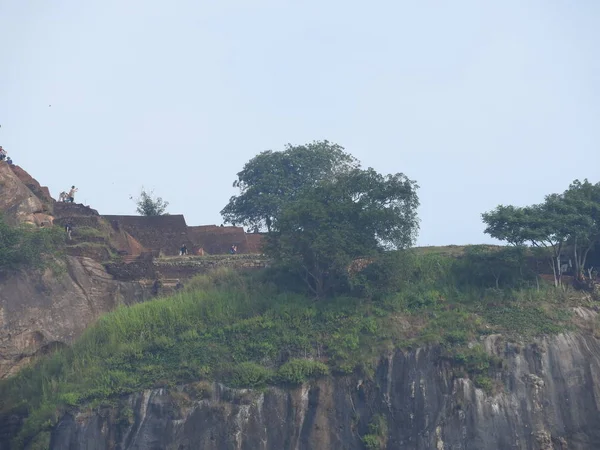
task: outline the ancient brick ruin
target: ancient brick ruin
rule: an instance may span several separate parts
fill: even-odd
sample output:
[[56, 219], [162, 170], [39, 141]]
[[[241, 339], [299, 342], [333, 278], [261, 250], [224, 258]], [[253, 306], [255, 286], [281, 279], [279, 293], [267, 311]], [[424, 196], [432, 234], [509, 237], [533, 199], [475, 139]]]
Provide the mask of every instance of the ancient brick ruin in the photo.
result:
[[178, 255], [180, 247], [185, 244], [190, 255], [221, 255], [228, 254], [231, 247], [236, 245], [238, 254], [262, 254], [263, 235], [259, 233], [246, 233], [242, 227], [209, 225], [195, 226], [188, 226], [183, 215], [170, 215], [149, 217], [116, 215], [102, 215], [92, 208], [76, 203], [57, 202], [51, 196], [48, 188], [40, 185], [35, 179], [19, 166], [11, 166], [2, 161], [0, 166], [4, 206], [1, 210], [7, 214], [10, 222], [28, 222], [43, 226], [53, 223], [61, 227], [69, 223], [73, 228], [77, 238], [77, 229], [85, 228], [98, 230], [98, 236], [86, 237], [86, 243], [106, 241], [112, 249], [124, 256], [137, 257], [143, 254], [151, 253], [154, 257]]

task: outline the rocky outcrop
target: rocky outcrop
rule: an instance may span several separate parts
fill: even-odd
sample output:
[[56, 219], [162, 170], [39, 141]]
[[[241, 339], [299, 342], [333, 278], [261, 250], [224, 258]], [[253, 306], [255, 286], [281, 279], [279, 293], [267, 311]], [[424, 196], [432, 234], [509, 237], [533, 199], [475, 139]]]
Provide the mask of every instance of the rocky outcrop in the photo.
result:
[[67, 257], [64, 262], [57, 262], [55, 268], [42, 271], [25, 271], [2, 275], [0, 279], [0, 379], [12, 374], [38, 354], [63, 345], [69, 345], [85, 328], [102, 314], [114, 309], [118, 304], [129, 304], [143, 300], [150, 296], [150, 291], [137, 282], [125, 282], [117, 281], [98, 263], [91, 259], [83, 257]]
[[0, 162], [0, 211], [8, 223], [15, 225], [23, 223], [28, 223], [40, 226], [51, 225], [53, 219], [49, 211], [49, 206], [37, 197], [23, 182], [6, 162]]
[[47, 209], [48, 211], [52, 211], [52, 208], [54, 201], [51, 196], [48, 187], [43, 186], [28, 173], [23, 169], [19, 166], [14, 165], [10, 165], [10, 168], [20, 181], [31, 190], [32, 193], [37, 196]]
[[593, 337], [580, 334], [565, 334], [540, 340], [524, 348], [505, 343], [498, 336], [487, 338], [485, 345], [490, 352], [499, 354], [506, 359], [506, 368], [497, 373], [498, 392], [490, 396], [466, 378], [458, 378], [438, 348], [421, 349], [408, 353], [399, 352], [382, 359], [371, 382], [353, 377], [327, 378], [293, 389], [269, 388], [263, 391], [233, 390], [218, 384], [193, 385], [175, 390], [148, 390], [124, 399], [118, 408], [67, 414], [53, 431], [50, 449], [112, 449], [294, 450], [365, 449], [362, 440], [376, 414], [383, 416], [387, 426], [375, 439], [381, 449], [492, 450], [520, 449], [543, 450], [588, 450], [600, 448], [600, 342]]

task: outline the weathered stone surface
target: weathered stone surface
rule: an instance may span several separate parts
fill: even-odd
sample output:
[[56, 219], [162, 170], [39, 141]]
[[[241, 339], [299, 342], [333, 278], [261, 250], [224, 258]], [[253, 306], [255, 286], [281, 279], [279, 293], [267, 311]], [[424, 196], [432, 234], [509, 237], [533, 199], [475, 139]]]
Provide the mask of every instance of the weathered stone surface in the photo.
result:
[[54, 202], [47, 187], [43, 186], [28, 173], [23, 169], [19, 166], [15, 165], [10, 165], [9, 167], [18, 178], [31, 190], [33, 194], [37, 196], [48, 209], [48, 211], [52, 211], [52, 206]]
[[102, 314], [111, 310], [120, 304], [128, 304], [144, 300], [150, 296], [149, 290], [134, 282], [120, 282], [113, 279], [100, 264], [89, 258], [67, 257], [62, 273], [58, 274], [49, 269], [43, 272], [22, 272], [4, 275], [0, 280], [0, 379], [13, 374], [39, 352], [58, 346], [70, 344], [85, 328]]
[[268, 258], [254, 254], [239, 254], [237, 255], [215, 255], [200, 257], [188, 256], [190, 257], [179, 257], [159, 259], [154, 259], [153, 264], [159, 278], [163, 277], [170, 278], [189, 278], [195, 275], [206, 273], [216, 269], [225, 267], [240, 271], [253, 270], [264, 268], [268, 265]]
[[0, 209], [8, 223], [14, 224], [29, 223], [37, 225], [48, 224], [52, 224], [52, 217], [48, 213], [48, 209], [40, 199], [23, 183], [6, 162], [0, 162]]
[[[368, 431], [368, 423], [375, 414], [386, 416], [389, 431], [384, 440], [387, 449], [486, 450], [525, 449], [530, 450], [551, 449], [588, 450], [600, 448], [600, 342], [593, 337], [580, 334], [565, 334], [540, 340], [520, 350], [491, 337], [485, 344], [490, 351], [501, 353], [507, 360], [508, 368], [496, 375], [504, 389], [496, 395], [488, 396], [468, 379], [456, 378], [436, 348], [421, 349], [407, 354], [400, 352], [382, 360], [372, 381], [361, 380], [354, 377], [328, 378], [294, 389], [269, 388], [264, 391], [231, 390], [215, 383], [208, 398], [195, 399], [180, 391], [150, 390], [126, 398], [119, 408], [65, 415], [52, 434], [51, 449], [135, 450], [171, 449], [236, 450], [297, 450], [364, 449], [361, 439]], [[123, 420], [124, 410], [132, 412], [131, 421]]]

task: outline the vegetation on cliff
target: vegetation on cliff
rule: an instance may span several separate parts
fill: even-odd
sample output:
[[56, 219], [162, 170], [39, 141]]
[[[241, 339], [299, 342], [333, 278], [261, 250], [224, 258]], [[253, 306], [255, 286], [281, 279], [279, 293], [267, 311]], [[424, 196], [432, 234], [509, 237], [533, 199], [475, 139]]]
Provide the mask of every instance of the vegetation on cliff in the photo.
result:
[[472, 262], [468, 255], [462, 258], [402, 251], [389, 253], [360, 272], [354, 285], [346, 292], [320, 302], [304, 292], [306, 286], [289, 278], [288, 272], [275, 269], [244, 276], [226, 269], [196, 278], [183, 291], [174, 296], [118, 309], [104, 316], [71, 347], [58, 351], [0, 385], [0, 397], [5, 399], [3, 414], [21, 410], [29, 415], [16, 441], [24, 443], [46, 427], [51, 427], [67, 408], [106, 403], [121, 395], [149, 388], [205, 380], [219, 380], [231, 386], [258, 387], [270, 384], [296, 384], [331, 372], [344, 374], [358, 371], [369, 377], [379, 357], [387, 351], [440, 343], [446, 350], [446, 357], [456, 365], [458, 376], [472, 376], [478, 386], [490, 391], [497, 388], [488, 374], [502, 363], [490, 357], [477, 342], [481, 336], [499, 332], [510, 336], [531, 335], [560, 332], [572, 326], [567, 292], [542, 285], [538, 291], [528, 268], [515, 266], [499, 283], [502, 289], [495, 289], [496, 279], [487, 275], [464, 277], [465, 269]]
[[[233, 198], [223, 211], [225, 220], [268, 229], [266, 253], [274, 259], [271, 269], [244, 275], [225, 269], [192, 279], [177, 295], [118, 309], [104, 316], [71, 346], [44, 358], [0, 385], [1, 415], [19, 411], [28, 416], [15, 442], [20, 446], [54, 425], [64, 410], [113, 402], [116, 397], [147, 388], [216, 380], [232, 386], [259, 388], [268, 384], [296, 385], [314, 377], [358, 372], [370, 378], [377, 360], [387, 352], [434, 344], [442, 346], [444, 356], [452, 363], [456, 376], [473, 378], [474, 384], [489, 393], [501, 388], [491, 375], [502, 368], [502, 361], [487, 354], [480, 342], [483, 336], [498, 332], [511, 339], [556, 333], [576, 327], [570, 308], [583, 303], [565, 284], [561, 290], [545, 283], [542, 261], [549, 259], [555, 275], [562, 272], [561, 251], [568, 246], [573, 247], [578, 277], [588, 263], [600, 236], [596, 233], [600, 217], [595, 184], [574, 182], [565, 194], [548, 196], [544, 205], [529, 208], [501, 207], [483, 216], [490, 235], [511, 242], [512, 247], [470, 246], [453, 255], [407, 249], [413, 244], [418, 228], [416, 183], [401, 173], [383, 176], [372, 169], [361, 170], [357, 160], [333, 143], [317, 142], [302, 147], [288, 147], [284, 153], [265, 152], [252, 159], [238, 175], [239, 196]], [[382, 444], [384, 423], [374, 421], [363, 442], [372, 449]], [[523, 246], [527, 241], [535, 247], [549, 246], [551, 252]]]
[[586, 179], [582, 182], [576, 179], [562, 194], [551, 194], [546, 196], [543, 203], [525, 207], [499, 205], [495, 210], [482, 214], [483, 220], [487, 226], [485, 232], [493, 237], [516, 246], [521, 246], [527, 243], [540, 250], [547, 258], [551, 267], [556, 287], [561, 285], [564, 266], [574, 265], [574, 272], [577, 278], [581, 280], [586, 277], [592, 278], [593, 265], [587, 265], [588, 256], [593, 249], [600, 244], [600, 183], [593, 184]]
[[64, 232], [60, 229], [55, 227], [41, 228], [26, 224], [19, 226], [12, 226], [6, 223], [2, 215], [0, 213], [0, 273], [27, 267], [43, 267], [52, 257], [57, 255], [64, 247], [65, 241]]

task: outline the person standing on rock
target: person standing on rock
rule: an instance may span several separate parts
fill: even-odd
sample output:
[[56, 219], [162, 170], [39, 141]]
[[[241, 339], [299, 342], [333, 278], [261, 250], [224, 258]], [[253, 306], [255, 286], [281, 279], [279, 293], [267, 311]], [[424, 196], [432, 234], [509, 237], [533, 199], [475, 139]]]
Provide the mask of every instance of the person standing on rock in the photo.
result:
[[71, 240], [72, 228], [72, 226], [70, 222], [66, 222], [68, 223], [65, 226], [65, 230], [67, 234], [69, 240]]
[[187, 255], [188, 253], [187, 248], [188, 247], [184, 244], [183, 243], [180, 249], [180, 256]]
[[73, 185], [68, 194], [69, 202], [73, 203], [74, 201], [74, 197], [75, 193], [79, 190], [74, 186]]

